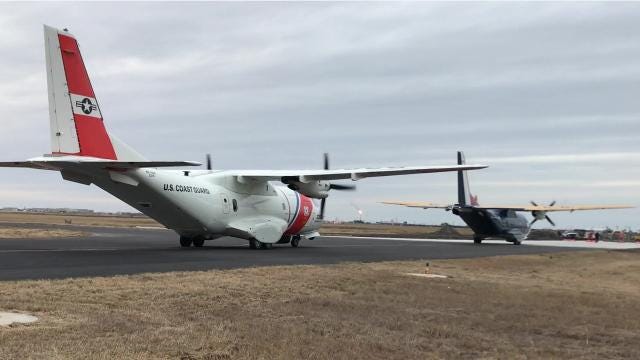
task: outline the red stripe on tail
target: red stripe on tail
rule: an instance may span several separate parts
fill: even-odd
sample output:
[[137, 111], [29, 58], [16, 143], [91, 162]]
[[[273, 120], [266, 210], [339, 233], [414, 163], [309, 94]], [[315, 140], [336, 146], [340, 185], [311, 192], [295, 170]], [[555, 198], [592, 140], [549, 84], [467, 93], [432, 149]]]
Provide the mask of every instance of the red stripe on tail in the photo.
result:
[[[83, 156], [89, 156], [107, 159], [117, 159], [112, 143], [107, 133], [101, 116], [85, 116], [78, 114], [74, 114], [74, 118], [80, 151], [78, 155]], [[60, 49], [64, 67], [67, 84], [70, 93], [81, 96], [95, 99], [95, 95], [92, 87], [76, 40], [72, 37], [59, 34]], [[72, 101], [71, 106], [80, 106]]]

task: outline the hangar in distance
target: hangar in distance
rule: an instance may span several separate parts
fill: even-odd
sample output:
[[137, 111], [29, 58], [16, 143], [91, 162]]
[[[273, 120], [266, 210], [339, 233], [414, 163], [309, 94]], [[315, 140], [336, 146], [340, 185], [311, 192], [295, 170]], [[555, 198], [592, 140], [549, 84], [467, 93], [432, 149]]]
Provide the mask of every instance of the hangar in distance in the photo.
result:
[[[623, 205], [590, 205], [556, 206], [554, 201], [546, 206], [539, 205], [532, 201], [530, 205], [519, 206], [479, 205], [477, 197], [471, 194], [466, 171], [458, 171], [458, 204], [442, 205], [426, 202], [384, 201], [383, 204], [398, 205], [425, 209], [434, 208], [446, 209], [459, 216], [474, 232], [474, 243], [480, 244], [487, 237], [502, 238], [516, 245], [520, 245], [522, 241], [526, 239], [531, 229], [531, 225], [539, 220], [545, 220], [555, 227], [555, 224], [547, 214], [549, 212], [590, 210], [631, 208], [631, 206]], [[462, 166], [466, 163], [463, 152], [457, 152], [458, 164]], [[525, 217], [517, 212], [531, 212], [533, 219], [530, 223]]]
[[[208, 159], [207, 170], [170, 170], [165, 167], [202, 165], [191, 161], [149, 161], [106, 130], [99, 104], [85, 67], [76, 38], [67, 31], [44, 26], [50, 125], [51, 153], [24, 161], [0, 162], [1, 167], [21, 167], [59, 171], [63, 179], [86, 185], [94, 184], [179, 234], [182, 247], [202, 246], [204, 241], [222, 236], [232, 236], [248, 240], [251, 248], [269, 248], [275, 243], [289, 243], [296, 248], [302, 237], [315, 238], [324, 216], [325, 200], [331, 190], [349, 190], [354, 187], [331, 182], [337, 180], [359, 180], [364, 178], [480, 169], [485, 165], [424, 166], [330, 170], [326, 154], [323, 170], [212, 170]], [[312, 199], [320, 199], [319, 205]]]

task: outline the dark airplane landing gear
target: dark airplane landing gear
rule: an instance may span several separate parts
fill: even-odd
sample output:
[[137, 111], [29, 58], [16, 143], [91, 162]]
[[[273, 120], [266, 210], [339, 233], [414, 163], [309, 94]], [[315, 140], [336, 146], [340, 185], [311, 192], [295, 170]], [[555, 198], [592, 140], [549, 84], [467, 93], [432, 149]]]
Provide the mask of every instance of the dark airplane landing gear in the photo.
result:
[[184, 236], [180, 236], [180, 243], [181, 247], [189, 247], [192, 245], [193, 241], [193, 239], [189, 237]]
[[205, 241], [204, 237], [198, 236], [200, 237], [197, 237], [193, 238], [193, 245], [196, 247], [202, 247], [204, 245], [204, 241]]
[[474, 244], [481, 244], [483, 239], [482, 237], [475, 235], [474, 234], [473, 241], [474, 239]]
[[180, 236], [180, 246], [186, 248], [191, 247], [192, 244], [195, 247], [200, 247], [204, 246], [205, 238], [201, 236], [194, 237]]
[[511, 243], [513, 243], [513, 245], [521, 245], [522, 243], [522, 241], [520, 240], [515, 240]]
[[294, 235], [293, 237], [292, 235], [291, 241], [290, 243], [292, 247], [297, 248], [299, 245], [300, 239], [301, 241], [301, 236], [299, 235]]

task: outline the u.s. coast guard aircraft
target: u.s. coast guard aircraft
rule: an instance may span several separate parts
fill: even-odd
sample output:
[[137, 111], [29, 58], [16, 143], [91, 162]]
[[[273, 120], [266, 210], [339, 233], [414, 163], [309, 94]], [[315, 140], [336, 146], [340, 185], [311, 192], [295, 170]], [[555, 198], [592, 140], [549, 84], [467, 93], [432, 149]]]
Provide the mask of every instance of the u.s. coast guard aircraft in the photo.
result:
[[[331, 183], [332, 180], [358, 180], [369, 177], [375, 177], [478, 169], [486, 167], [481, 165], [426, 166], [329, 170], [327, 156], [323, 170], [239, 170], [211, 171], [209, 160], [207, 170], [166, 170], [165, 167], [202, 165], [191, 161], [150, 161], [116, 138], [105, 129], [100, 107], [90, 81], [75, 37], [68, 32], [45, 26], [45, 46], [52, 153], [24, 161], [0, 162], [1, 167], [21, 167], [59, 171], [63, 179], [86, 185], [94, 184], [179, 234], [182, 247], [202, 246], [205, 240], [227, 235], [249, 240], [251, 248], [269, 248], [275, 243], [289, 243], [296, 248], [301, 237], [314, 238], [323, 218], [325, 200], [331, 190], [350, 190], [350, 186]], [[321, 199], [319, 207], [312, 199]]]

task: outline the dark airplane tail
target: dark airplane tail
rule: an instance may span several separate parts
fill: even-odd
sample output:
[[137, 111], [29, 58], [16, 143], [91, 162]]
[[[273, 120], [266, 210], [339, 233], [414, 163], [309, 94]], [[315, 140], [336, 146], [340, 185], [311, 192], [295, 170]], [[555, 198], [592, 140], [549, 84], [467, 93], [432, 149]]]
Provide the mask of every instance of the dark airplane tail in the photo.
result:
[[[477, 196], [473, 196], [470, 192], [469, 184], [468, 182], [467, 171], [458, 171], [458, 205], [465, 206], [469, 206], [478, 205]], [[457, 161], [458, 165], [463, 165], [466, 163], [465, 160], [464, 153], [458, 150], [457, 157]]]

